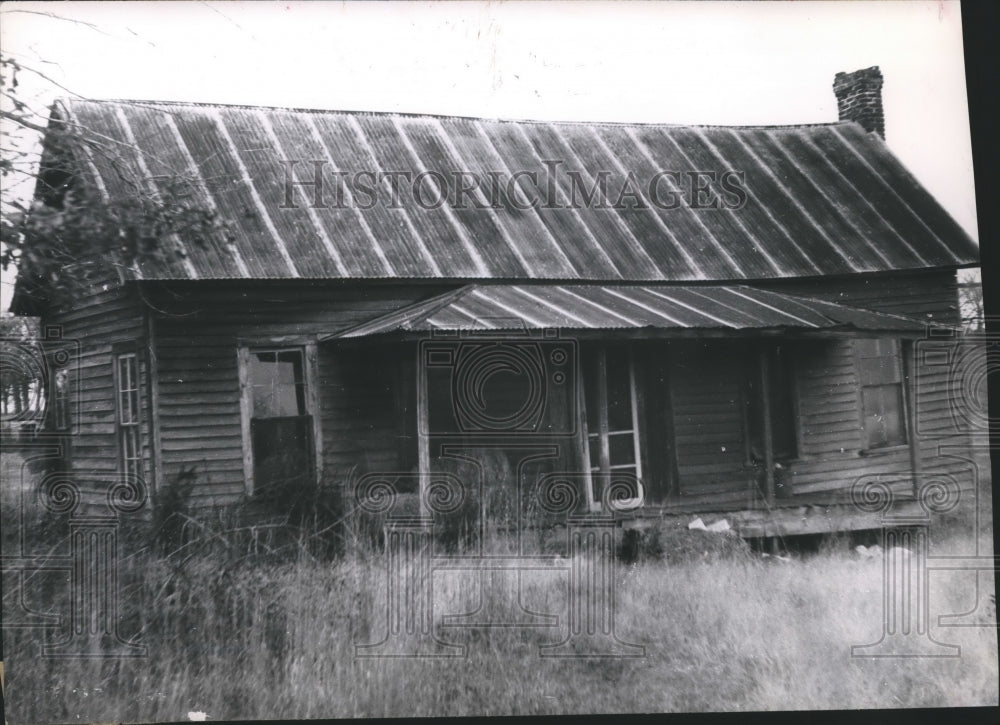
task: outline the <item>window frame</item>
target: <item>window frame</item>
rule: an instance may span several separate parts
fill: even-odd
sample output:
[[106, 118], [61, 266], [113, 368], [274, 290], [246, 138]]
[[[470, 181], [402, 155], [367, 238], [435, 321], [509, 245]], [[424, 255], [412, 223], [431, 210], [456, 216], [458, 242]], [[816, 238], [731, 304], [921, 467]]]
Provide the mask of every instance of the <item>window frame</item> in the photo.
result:
[[[601, 429], [596, 433], [601, 449], [598, 467], [591, 465], [591, 433], [588, 422], [589, 414], [587, 406], [587, 360], [583, 365], [578, 409], [579, 413], [587, 504], [591, 512], [601, 511], [601, 500], [594, 496], [594, 474], [609, 475], [617, 469], [634, 468], [639, 490], [637, 497], [618, 501], [615, 505], [615, 510], [627, 510], [639, 507], [644, 502], [643, 465], [643, 416], [640, 412], [640, 405], [634, 349], [632, 345], [625, 346], [628, 362], [628, 381], [632, 428], [627, 431], [610, 431], [608, 421], [607, 345], [601, 344], [586, 350], [584, 354], [596, 355], [596, 365], [601, 374], [598, 380], [598, 395], [600, 404], [597, 412]], [[610, 461], [610, 436], [631, 433], [633, 438], [634, 464], [612, 465]], [[608, 468], [604, 471], [604, 461], [608, 461]]]
[[314, 339], [291, 338], [237, 340], [237, 367], [239, 386], [242, 450], [245, 495], [252, 498], [255, 493], [255, 480], [252, 423], [254, 418], [252, 382], [250, 376], [252, 354], [263, 352], [283, 352], [294, 351], [301, 354], [303, 378], [305, 415], [311, 418], [312, 449], [313, 455], [313, 474], [315, 481], [321, 480], [323, 455], [318, 388], [317, 346]]
[[[861, 438], [859, 452], [863, 455], [874, 455], [896, 451], [909, 445], [912, 433], [909, 429], [908, 419], [909, 413], [908, 409], [909, 403], [908, 384], [903, 363], [904, 347], [900, 338], [857, 338], [852, 345], [857, 379], [857, 394], [859, 417], [859, 431]], [[899, 407], [898, 411], [900, 440], [872, 446], [865, 425], [866, 413], [864, 390], [868, 388], [883, 388], [894, 387], [898, 390]], [[898, 378], [896, 382], [864, 384], [862, 359], [876, 359], [878, 358], [863, 357], [858, 342], [862, 339], [892, 342], [894, 350], [891, 355], [881, 356], [893, 359]]]
[[[117, 466], [119, 473], [125, 476], [134, 476], [141, 481], [144, 477], [145, 462], [143, 452], [142, 419], [142, 393], [140, 364], [138, 352], [134, 350], [123, 350], [113, 355], [114, 398], [115, 420], [115, 431], [117, 454]], [[122, 404], [123, 395], [134, 394], [135, 401], [131, 416], [126, 420], [126, 412]], [[134, 379], [130, 370], [128, 376], [129, 380], [123, 380], [122, 371], [122, 362], [131, 361], [134, 366]], [[131, 439], [134, 449], [134, 455], [130, 457], [127, 444], [127, 438]], [[125, 382], [130, 382], [133, 387], [123, 388]]]
[[[70, 385], [68, 368], [51, 367], [49, 371], [49, 378], [47, 382], [49, 389], [47, 407], [51, 412], [48, 417], [47, 430], [56, 433], [68, 433], [72, 427], [69, 406], [70, 399], [69, 390]], [[60, 376], [64, 379], [65, 385], [61, 387], [59, 383]]]

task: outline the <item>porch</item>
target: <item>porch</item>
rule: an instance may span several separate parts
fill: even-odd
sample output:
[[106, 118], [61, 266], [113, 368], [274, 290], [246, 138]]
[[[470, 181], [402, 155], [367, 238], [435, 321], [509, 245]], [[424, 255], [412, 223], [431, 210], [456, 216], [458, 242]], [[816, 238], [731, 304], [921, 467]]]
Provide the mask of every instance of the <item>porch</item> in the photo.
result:
[[321, 340], [320, 358], [364, 359], [373, 418], [371, 441], [388, 450], [374, 458], [394, 462], [398, 489], [418, 501], [424, 514], [434, 481], [459, 480], [486, 501], [490, 487], [521, 505], [543, 496], [542, 488], [560, 481], [573, 486], [575, 511], [610, 511], [636, 525], [647, 517], [724, 515], [744, 537], [878, 527], [877, 518], [852, 503], [852, 486], [861, 479], [881, 481], [900, 506], [911, 500], [920, 469], [920, 454], [913, 435], [911, 338], [924, 333], [924, 325], [910, 319], [748, 288], [565, 285], [560, 287], [467, 286]]

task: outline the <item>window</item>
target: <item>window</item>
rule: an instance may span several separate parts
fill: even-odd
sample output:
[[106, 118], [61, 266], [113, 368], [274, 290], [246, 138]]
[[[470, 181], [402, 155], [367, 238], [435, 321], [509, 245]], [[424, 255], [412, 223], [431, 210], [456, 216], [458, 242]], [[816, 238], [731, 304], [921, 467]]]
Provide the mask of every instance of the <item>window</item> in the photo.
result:
[[142, 458], [139, 407], [139, 379], [136, 353], [128, 353], [116, 356], [116, 404], [118, 415], [118, 441], [120, 469], [124, 474], [139, 478], [142, 474]]
[[[584, 358], [584, 404], [587, 430], [586, 452], [591, 480], [589, 495], [592, 507], [600, 504], [603, 492], [597, 489], [596, 482], [614, 473], [632, 474], [640, 482], [642, 475], [640, 444], [638, 406], [634, 363], [630, 349], [621, 346], [593, 348]], [[639, 504], [642, 493], [639, 489], [632, 500]], [[618, 505], [624, 507], [630, 505], [628, 500], [619, 500]]]
[[304, 487], [314, 479], [314, 450], [313, 419], [308, 410], [304, 357], [302, 348], [248, 349], [243, 354], [249, 394], [245, 404], [248, 409], [251, 458], [251, 493], [258, 498], [276, 497], [291, 487]]
[[54, 431], [66, 431], [70, 429], [69, 412], [69, 388], [68, 369], [56, 369], [50, 373], [50, 416], [49, 421], [50, 429]]
[[855, 344], [861, 393], [864, 439], [866, 449], [874, 449], [906, 443], [902, 378], [900, 364], [899, 341], [892, 339], [858, 339]]

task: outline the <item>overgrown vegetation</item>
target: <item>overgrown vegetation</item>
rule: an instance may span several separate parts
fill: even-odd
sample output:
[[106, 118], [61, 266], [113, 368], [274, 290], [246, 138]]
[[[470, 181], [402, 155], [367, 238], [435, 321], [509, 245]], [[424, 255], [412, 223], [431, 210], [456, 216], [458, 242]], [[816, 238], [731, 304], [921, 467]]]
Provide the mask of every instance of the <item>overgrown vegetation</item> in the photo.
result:
[[0, 175], [6, 191], [0, 204], [0, 269], [17, 268], [23, 293], [30, 296], [38, 311], [51, 304], [70, 304], [92, 286], [106, 283], [120, 274], [126, 278], [134, 274], [134, 267], [151, 262], [180, 265], [187, 253], [186, 245], [203, 245], [210, 236], [229, 241], [231, 234], [216, 212], [202, 203], [195, 174], [177, 172], [153, 175], [142, 170], [142, 151], [135, 146], [115, 140], [60, 114], [57, 109], [40, 109], [20, 94], [18, 77], [30, 73], [52, 83], [44, 73], [8, 55], [0, 55], [0, 157]]
[[[274, 542], [251, 546], [250, 524], [191, 516], [187, 542], [165, 554], [122, 543], [120, 562], [122, 636], [139, 638], [149, 649], [145, 659], [63, 660], [40, 657], [41, 630], [5, 630], [7, 716], [11, 723], [183, 720], [189, 711], [204, 711], [210, 719], [574, 713], [980, 705], [997, 703], [997, 630], [931, 627], [936, 640], [962, 645], [961, 657], [953, 660], [851, 658], [850, 645], [874, 642], [880, 635], [882, 583], [880, 559], [859, 559], [837, 540], [808, 557], [764, 558], [732, 542], [731, 550], [661, 558], [649, 547], [635, 563], [619, 563], [616, 576], [618, 637], [645, 647], [646, 657], [631, 659], [540, 659], [538, 645], [561, 641], [566, 627], [515, 629], [437, 629], [440, 639], [468, 646], [466, 658], [424, 659], [358, 658], [353, 647], [382, 639], [386, 590], [383, 554], [357, 539], [345, 553], [321, 559], [299, 538], [292, 556]], [[993, 588], [991, 579], [960, 572], [933, 576], [931, 613], [967, 612]], [[433, 576], [436, 614], [470, 612], [480, 604], [476, 572], [440, 571]], [[527, 571], [522, 578], [520, 604], [531, 611], [565, 613], [567, 576]], [[66, 598], [43, 599], [66, 586], [51, 574], [28, 577], [25, 602], [34, 609], [65, 614]], [[968, 553], [973, 531], [957, 518], [934, 537], [935, 553]], [[4, 603], [6, 621], [19, 612], [15, 593], [8, 589]], [[12, 480], [21, 463], [4, 454], [4, 482]], [[686, 535], [660, 533], [659, 546], [676, 547]], [[6, 525], [11, 501], [7, 490], [3, 502]], [[5, 526], [4, 554], [10, 551], [9, 526]]]

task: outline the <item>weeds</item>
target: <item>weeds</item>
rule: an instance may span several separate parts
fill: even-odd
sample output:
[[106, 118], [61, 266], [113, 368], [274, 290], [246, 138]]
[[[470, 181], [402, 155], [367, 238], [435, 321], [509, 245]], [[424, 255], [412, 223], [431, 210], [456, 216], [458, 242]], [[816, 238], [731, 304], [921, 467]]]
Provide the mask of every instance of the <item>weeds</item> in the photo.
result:
[[[439, 570], [433, 574], [435, 632], [441, 640], [467, 647], [466, 657], [442, 659], [357, 658], [354, 645], [377, 642], [385, 635], [386, 577], [384, 553], [360, 539], [337, 544], [341, 552], [320, 557], [310, 542], [325, 526], [319, 518], [301, 520], [297, 531], [281, 533], [243, 511], [181, 512], [183, 522], [166, 555], [151, 546], [122, 547], [119, 566], [122, 636], [142, 638], [149, 656], [130, 660], [58, 660], [38, 656], [45, 633], [37, 629], [5, 630], [7, 718], [12, 723], [182, 720], [188, 711], [205, 711], [210, 719], [498, 715], [979, 705], [997, 704], [996, 629], [941, 629], [932, 618], [934, 638], [962, 645], [962, 657], [952, 660], [886, 660], [851, 658], [850, 647], [879, 639], [882, 590], [881, 560], [856, 560], [844, 541], [824, 545], [808, 556], [794, 555], [777, 561], [752, 554], [738, 537], [693, 538], [707, 534], [657, 528], [630, 536], [635, 555], [618, 565], [615, 578], [617, 634], [622, 641], [645, 646], [645, 657], [630, 659], [540, 659], [538, 648], [566, 637], [567, 573], [523, 571], [519, 587], [493, 586], [490, 612], [526, 611], [559, 615], [556, 627], [461, 628], [440, 626], [443, 615], [474, 612], [483, 604], [480, 572]], [[993, 590], [992, 578], [968, 572], [950, 572], [932, 582], [931, 613], [965, 612]], [[46, 600], [56, 588], [26, 590], [26, 604], [37, 611], [65, 612], [65, 602]], [[933, 542], [939, 553], [966, 552], [971, 532], [954, 529]], [[5, 616], [20, 605], [16, 598], [4, 597]], [[499, 551], [510, 546], [497, 536]]]

